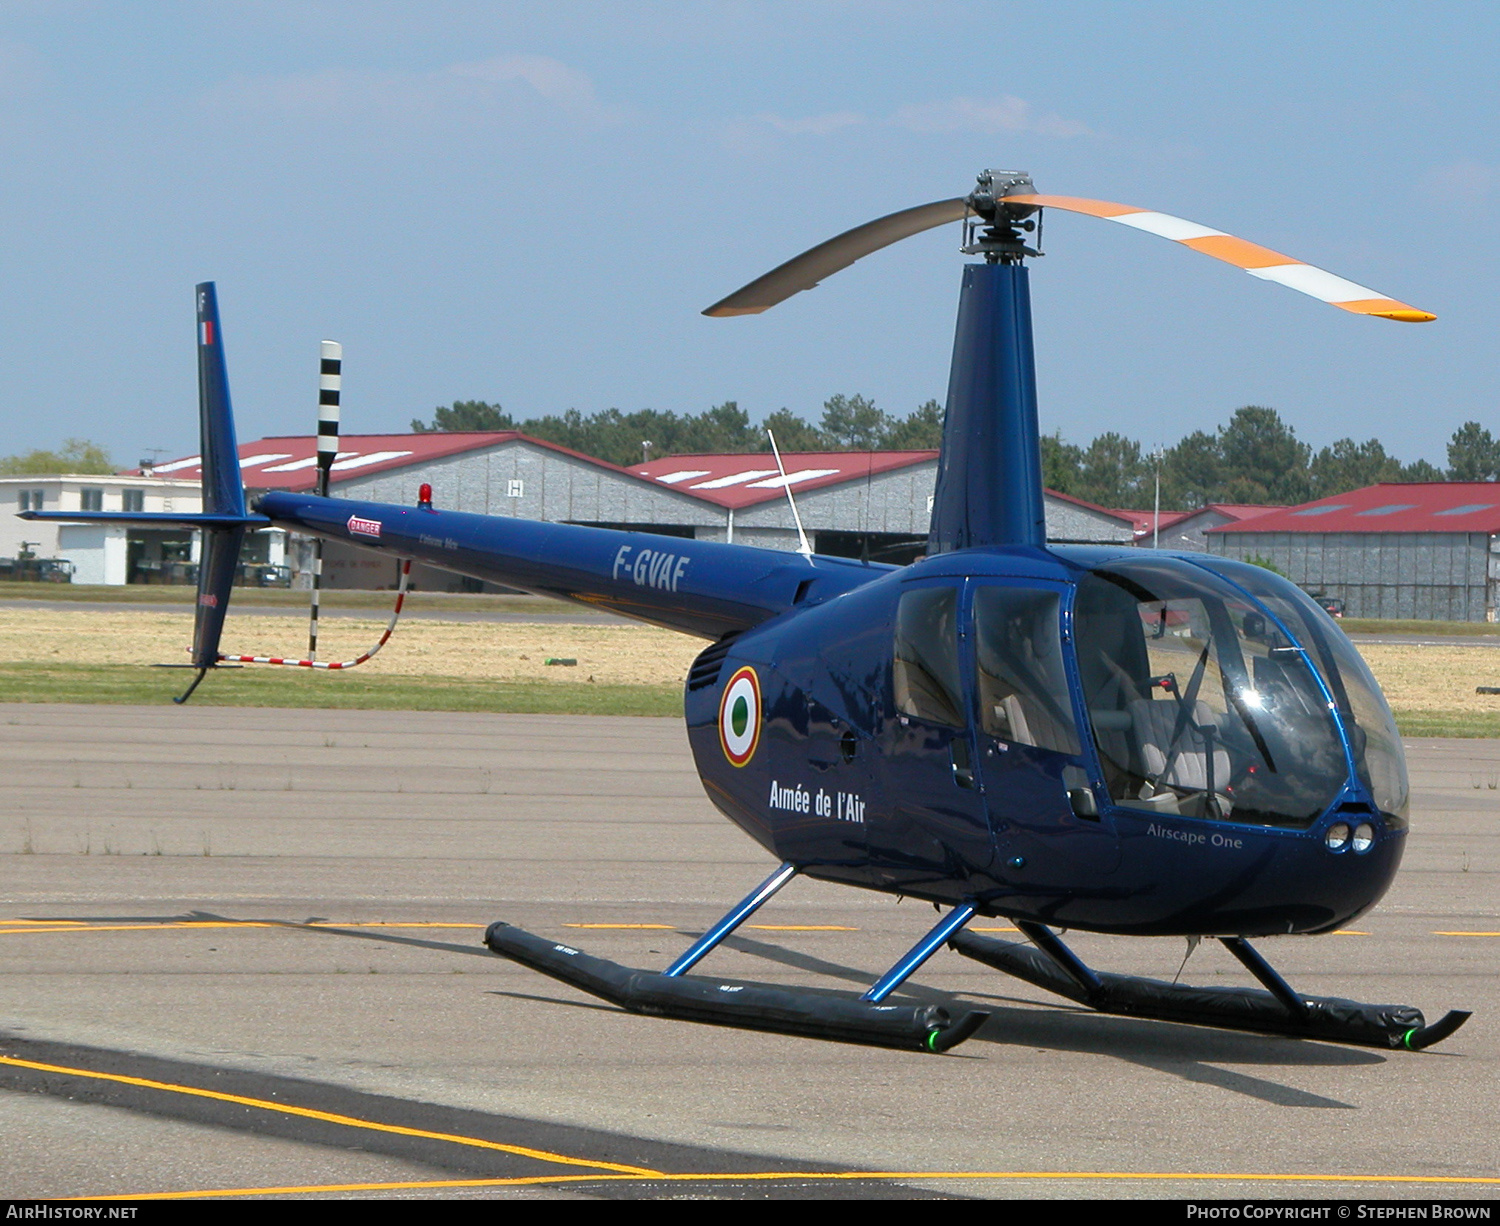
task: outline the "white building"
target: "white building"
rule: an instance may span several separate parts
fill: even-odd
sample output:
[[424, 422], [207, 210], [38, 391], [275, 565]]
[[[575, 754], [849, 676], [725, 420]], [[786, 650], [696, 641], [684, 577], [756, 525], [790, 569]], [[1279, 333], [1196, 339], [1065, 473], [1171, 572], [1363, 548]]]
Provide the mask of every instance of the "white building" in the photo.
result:
[[176, 562], [189, 563], [196, 554], [195, 534], [181, 529], [151, 529], [101, 524], [68, 524], [17, 519], [16, 514], [24, 510], [197, 513], [202, 507], [199, 481], [150, 477], [88, 474], [0, 477], [0, 557], [17, 558], [27, 546], [38, 558], [65, 558], [74, 565], [74, 583], [120, 585], [162, 574]]

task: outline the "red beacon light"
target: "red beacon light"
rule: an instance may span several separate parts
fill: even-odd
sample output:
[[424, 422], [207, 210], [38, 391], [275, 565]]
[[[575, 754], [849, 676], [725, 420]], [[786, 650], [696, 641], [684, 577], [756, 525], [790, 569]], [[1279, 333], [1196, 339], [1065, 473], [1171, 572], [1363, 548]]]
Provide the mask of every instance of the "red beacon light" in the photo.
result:
[[430, 509], [432, 502], [432, 484], [423, 482], [419, 487], [418, 502], [418, 507]]

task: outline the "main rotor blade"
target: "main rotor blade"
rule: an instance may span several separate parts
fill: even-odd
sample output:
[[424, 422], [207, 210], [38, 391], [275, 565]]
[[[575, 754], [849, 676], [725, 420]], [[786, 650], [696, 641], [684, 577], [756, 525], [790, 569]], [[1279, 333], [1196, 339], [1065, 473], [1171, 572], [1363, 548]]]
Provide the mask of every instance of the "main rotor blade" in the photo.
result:
[[823, 279], [847, 267], [864, 256], [900, 240], [945, 223], [961, 220], [966, 212], [965, 198], [954, 198], [903, 210], [851, 229], [802, 253], [743, 287], [702, 312], [706, 316], [720, 317], [760, 313], [798, 292], [814, 287]]
[[1276, 282], [1351, 312], [1406, 322], [1426, 322], [1437, 318], [1434, 314], [1411, 306], [1303, 262], [1219, 231], [1171, 215], [1116, 203], [1066, 196], [1028, 194], [1004, 196], [1004, 202], [1054, 208], [1110, 220], [1166, 238], [1239, 268], [1260, 279]]

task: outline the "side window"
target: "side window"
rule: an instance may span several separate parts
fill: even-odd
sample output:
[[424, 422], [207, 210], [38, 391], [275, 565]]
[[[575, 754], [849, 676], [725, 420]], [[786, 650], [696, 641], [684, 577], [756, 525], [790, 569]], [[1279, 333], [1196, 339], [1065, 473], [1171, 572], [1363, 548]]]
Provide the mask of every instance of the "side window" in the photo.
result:
[[142, 512], [144, 508], [144, 491], [140, 489], [125, 489], [122, 495], [122, 510], [127, 513], [134, 512]]
[[80, 491], [81, 510], [87, 512], [98, 512], [103, 510], [103, 490], [95, 488], [85, 488]]
[[967, 725], [962, 713], [957, 634], [957, 588], [935, 587], [911, 590], [902, 595], [897, 612], [893, 667], [893, 685], [897, 712], [927, 721], [961, 729]]
[[1060, 625], [1060, 597], [1056, 592], [997, 586], [979, 586], [975, 593], [976, 644], [981, 721], [984, 732], [998, 739], [1077, 756], [1080, 749], [1061, 652]]

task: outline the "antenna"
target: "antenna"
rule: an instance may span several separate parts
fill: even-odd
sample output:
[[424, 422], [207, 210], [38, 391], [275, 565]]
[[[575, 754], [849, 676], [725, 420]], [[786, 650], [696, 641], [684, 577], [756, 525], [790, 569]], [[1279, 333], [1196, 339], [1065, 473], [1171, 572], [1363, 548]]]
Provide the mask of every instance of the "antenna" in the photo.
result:
[[[1154, 462], [1155, 474], [1155, 486], [1152, 539], [1152, 549], [1159, 549], [1160, 519], [1161, 467], [1163, 457], [1164, 446], [1159, 443], [1151, 454], [1151, 458]], [[1189, 947], [1189, 953], [1193, 952]]]
[[768, 427], [766, 432], [777, 463], [781, 481], [789, 504], [799, 538], [798, 552], [804, 556], [811, 564], [813, 553], [807, 539], [790, 487], [790, 483], [772, 431]]
[[137, 465], [145, 476], [151, 476], [159, 458], [167, 449], [163, 448], [148, 448], [146, 450], [150, 453], [149, 458], [143, 458], [139, 460]]

